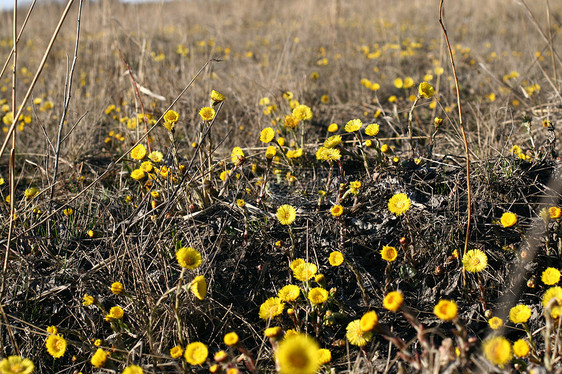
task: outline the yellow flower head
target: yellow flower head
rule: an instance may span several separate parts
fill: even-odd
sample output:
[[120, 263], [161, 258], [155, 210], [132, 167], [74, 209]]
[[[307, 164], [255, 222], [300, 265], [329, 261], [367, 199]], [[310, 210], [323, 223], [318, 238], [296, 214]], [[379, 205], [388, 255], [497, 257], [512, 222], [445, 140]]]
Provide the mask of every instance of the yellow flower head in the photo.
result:
[[208, 356], [208, 348], [204, 343], [200, 342], [192, 342], [186, 347], [184, 356], [187, 362], [192, 365], [202, 365], [206, 360]]
[[245, 155], [243, 151], [240, 147], [235, 147], [232, 149], [231, 156], [231, 162], [236, 165], [238, 165], [243, 161], [245, 160]]
[[207, 284], [204, 276], [199, 275], [201, 276], [196, 276], [192, 281], [190, 285], [190, 289], [193, 295], [199, 299], [199, 300], [203, 300], [206, 296], [207, 290]]
[[301, 104], [294, 108], [292, 114], [294, 117], [300, 120], [308, 120], [312, 119], [313, 115], [312, 111], [311, 111], [310, 107]]
[[212, 90], [210, 94], [210, 98], [213, 104], [214, 105], [215, 105], [225, 100], [225, 96], [220, 93], [220, 92], [213, 90]]
[[393, 83], [396, 88], [401, 89], [403, 86], [403, 80], [400, 78], [396, 78]]
[[83, 303], [82, 301], [83, 306], [87, 306], [91, 305], [95, 302], [95, 298], [89, 295], [85, 294], [83, 297]]
[[442, 299], [435, 305], [434, 310], [434, 314], [440, 319], [444, 321], [449, 321], [453, 320], [457, 317], [458, 309], [456, 302], [450, 300], [446, 300]]
[[327, 148], [322, 146], [317, 150], [316, 154], [316, 158], [319, 160], [331, 162], [339, 160], [341, 157], [341, 153], [339, 149], [335, 148]]
[[167, 111], [163, 118], [165, 122], [166, 123], [171, 127], [173, 127], [174, 124], [178, 122], [179, 118], [179, 114], [173, 110], [168, 110], [170, 111]]
[[163, 154], [161, 152], [157, 151], [152, 151], [148, 156], [148, 158], [152, 161], [156, 163], [160, 163], [161, 162], [163, 158]]
[[501, 223], [504, 228], [510, 227], [516, 224], [517, 222], [517, 217], [514, 213], [508, 212], [504, 212], [500, 220]]
[[175, 359], [181, 357], [183, 353], [183, 348], [179, 345], [176, 346], [170, 349], [170, 356]]
[[112, 293], [117, 295], [121, 293], [123, 293], [122, 292], [124, 288], [122, 283], [118, 282], [114, 282], [110, 287], [110, 289]]
[[279, 326], [276, 326], [268, 328], [264, 331], [264, 335], [269, 338], [273, 338], [278, 337], [282, 334], [282, 330]]
[[427, 82], [422, 82], [421, 84], [420, 82], [418, 89], [418, 93], [420, 98], [429, 98], [433, 97], [434, 93], [434, 88]]
[[90, 361], [93, 366], [97, 368], [100, 368], [104, 366], [107, 359], [107, 352], [105, 352], [102, 348], [98, 348], [97, 350], [92, 357]]
[[519, 304], [511, 308], [509, 314], [509, 318], [511, 322], [515, 324], [520, 323], [526, 323], [529, 319], [531, 316], [531, 310], [528, 306], [523, 304]]
[[502, 327], [503, 325], [503, 321], [501, 318], [497, 317], [492, 317], [488, 322], [489, 325], [491, 329], [496, 330]]
[[275, 132], [273, 128], [269, 127], [267, 127], [261, 131], [260, 137], [260, 141], [264, 142], [262, 143], [267, 143], [271, 142], [274, 138], [275, 136]]
[[323, 303], [327, 300], [329, 295], [328, 291], [323, 288], [319, 287], [315, 287], [310, 290], [308, 294], [308, 298], [312, 304], [319, 304]]
[[214, 109], [210, 107], [203, 107], [199, 112], [199, 114], [203, 121], [209, 122], [213, 120], [215, 116], [215, 109]]
[[26, 198], [27, 199], [31, 199], [37, 195], [40, 191], [39, 189], [35, 187], [32, 187], [25, 190], [24, 194]]
[[142, 170], [147, 173], [152, 171], [153, 167], [153, 165], [151, 161], [145, 161], [141, 163], [140, 168]]
[[294, 115], [290, 114], [290, 115], [285, 116], [284, 121], [284, 126], [287, 128], [296, 128], [300, 122], [300, 119], [296, 118]]
[[17, 356], [10, 356], [5, 358], [0, 361], [0, 373], [5, 374], [30, 374], [34, 372], [35, 367], [32, 361], [28, 359]]
[[487, 258], [486, 254], [482, 251], [478, 249], [473, 249], [475, 250], [470, 250], [463, 256], [462, 260], [463, 266], [466, 271], [476, 273], [481, 271], [485, 269], [487, 265]]
[[328, 132], [332, 133], [337, 131], [339, 127], [337, 123], [333, 123], [328, 126]]
[[382, 259], [386, 261], [391, 262], [395, 261], [397, 257], [397, 251], [395, 247], [384, 245], [380, 252]]
[[176, 253], [176, 258], [181, 267], [190, 269], [194, 269], [200, 266], [202, 262], [202, 258], [199, 252], [193, 248], [189, 247], [181, 247]]
[[510, 362], [512, 357], [511, 349], [511, 345], [509, 341], [505, 338], [501, 336], [490, 338], [484, 341], [482, 346], [485, 357], [494, 365], [503, 366]]
[[360, 329], [365, 332], [367, 332], [371, 331], [377, 326], [378, 322], [378, 316], [376, 312], [374, 311], [369, 311], [362, 316], [360, 320]]
[[349, 323], [346, 328], [346, 337], [350, 344], [361, 347], [365, 346], [372, 338], [372, 331], [363, 331], [361, 328], [361, 323], [359, 319], [358, 319]]
[[277, 148], [274, 146], [268, 146], [266, 150], [265, 155], [266, 159], [270, 160], [274, 158], [277, 152]]
[[339, 135], [334, 135], [325, 140], [324, 145], [325, 148], [333, 148], [341, 144], [342, 140], [341, 136]]
[[122, 308], [118, 306], [115, 306], [111, 308], [109, 313], [106, 317], [106, 320], [109, 321], [117, 319], [122, 319], [124, 315], [124, 312]]
[[283, 303], [281, 298], [275, 297], [271, 297], [264, 302], [260, 307], [259, 316], [261, 319], [268, 320], [281, 314], [283, 311], [285, 304]]
[[298, 286], [294, 285], [287, 285], [285, 286], [279, 290], [278, 295], [279, 298], [286, 302], [292, 302], [296, 300], [297, 300], [300, 295], [300, 289]]
[[58, 330], [56, 326], [50, 326], [48, 327], [47, 327], [46, 331], [50, 334], [57, 334]]
[[342, 215], [344, 211], [344, 210], [343, 206], [339, 205], [334, 205], [330, 210], [331, 215], [334, 217], [338, 217]]
[[137, 365], [129, 365], [123, 370], [121, 374], [143, 374], [143, 371], [141, 367]]
[[401, 307], [403, 303], [403, 294], [399, 291], [392, 291], [386, 295], [383, 301], [383, 307], [388, 310], [394, 312], [398, 311]]
[[46, 340], [46, 344], [47, 351], [53, 358], [58, 358], [62, 357], [65, 353], [67, 346], [67, 342], [61, 335], [55, 334], [50, 334]]
[[223, 339], [224, 343], [228, 346], [235, 346], [239, 341], [239, 337], [236, 332], [232, 332], [225, 334], [225, 335]]
[[555, 268], [551, 267], [548, 267], [542, 274], [541, 279], [543, 283], [550, 286], [556, 284], [560, 281], [561, 274], [559, 270]]
[[142, 168], [138, 168], [138, 169], [133, 170], [130, 175], [132, 179], [136, 180], [140, 180], [144, 178], [145, 177], [145, 173], [143, 169]]
[[369, 124], [365, 129], [365, 134], [369, 136], [376, 136], [379, 132], [379, 125], [377, 124]]
[[305, 263], [305, 260], [301, 258], [298, 258], [294, 260], [290, 263], [290, 267], [293, 272], [296, 268], [298, 266]]
[[323, 348], [321, 349], [319, 349], [317, 353], [318, 355], [318, 360], [320, 365], [324, 365], [330, 362], [331, 360], [331, 351], [327, 349]]
[[513, 343], [513, 352], [516, 357], [522, 358], [526, 357], [529, 353], [530, 352], [530, 348], [529, 343], [522, 339], [519, 339]]
[[546, 308], [551, 301], [552, 299], [556, 299], [556, 303], [554, 303], [554, 307], [558, 306], [562, 306], [562, 288], [558, 286], [553, 286], [555, 287], [551, 287], [544, 293], [542, 301], [543, 306]]
[[304, 262], [304, 263], [297, 265], [293, 270], [293, 274], [297, 280], [305, 282], [306, 281], [307, 281], [316, 275], [317, 271], [317, 267], [315, 264], [311, 263]]
[[320, 363], [318, 357], [319, 346], [314, 339], [304, 334], [298, 333], [287, 338], [280, 343], [275, 356], [276, 360], [279, 364], [279, 370], [280, 374], [316, 374], [320, 367]]
[[136, 160], [142, 160], [147, 155], [147, 151], [143, 144], [139, 144], [133, 148], [130, 152], [131, 159], [132, 158]]
[[549, 208], [548, 207], [548, 211], [551, 219], [557, 219], [561, 217], [562, 215], [562, 210], [558, 207], [554, 206]]
[[362, 126], [363, 124], [361, 120], [357, 119], [353, 119], [353, 120], [348, 121], [345, 126], [344, 129], [346, 132], [350, 133], [358, 131]]
[[342, 253], [338, 251], [334, 251], [330, 253], [329, 258], [329, 262], [331, 266], [340, 266], [344, 261], [344, 257]]
[[289, 225], [293, 223], [295, 221], [296, 217], [296, 210], [293, 206], [285, 204], [279, 207], [276, 214], [279, 221], [282, 225]]
[[389, 199], [388, 206], [389, 211], [397, 216], [399, 216], [406, 212], [410, 207], [410, 200], [405, 193], [399, 193], [394, 195]]

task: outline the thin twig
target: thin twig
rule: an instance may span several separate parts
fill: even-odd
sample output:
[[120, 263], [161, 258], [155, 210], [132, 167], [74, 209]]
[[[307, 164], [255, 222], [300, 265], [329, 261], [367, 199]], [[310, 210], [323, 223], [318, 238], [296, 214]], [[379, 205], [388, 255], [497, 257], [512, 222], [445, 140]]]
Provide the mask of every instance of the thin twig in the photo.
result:
[[461, 104], [459, 84], [453, 54], [446, 29], [443, 20], [443, 6], [444, 0], [440, 0], [439, 15], [439, 22], [445, 37], [451, 64], [454, 76], [456, 90], [459, 119], [459, 124], [461, 131], [465, 150], [466, 164], [467, 197], [467, 223], [464, 248], [463, 254], [466, 254], [468, 247], [470, 232], [472, 209], [471, 204], [472, 195], [470, 179], [470, 159], [468, 143], [464, 127]]

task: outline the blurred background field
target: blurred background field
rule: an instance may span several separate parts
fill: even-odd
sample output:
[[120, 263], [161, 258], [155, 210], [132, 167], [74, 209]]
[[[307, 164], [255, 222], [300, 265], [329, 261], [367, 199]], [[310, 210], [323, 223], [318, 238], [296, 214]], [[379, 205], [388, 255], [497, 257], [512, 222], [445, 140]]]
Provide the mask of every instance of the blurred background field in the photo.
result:
[[[473, 226], [469, 247], [483, 249], [490, 259], [485, 275], [464, 274], [462, 262], [467, 203], [466, 178], [454, 78], [439, 20], [439, 1], [399, 0], [176, 1], [133, 4], [103, 0], [83, 3], [78, 50], [68, 111], [64, 114], [65, 94], [76, 41], [78, 2], [74, 4], [17, 125], [15, 169], [16, 184], [14, 229], [3, 284], [0, 358], [15, 354], [34, 360], [37, 372], [94, 372], [92, 356], [99, 347], [112, 353], [104, 367], [119, 373], [127, 364], [141, 365], [146, 372], [206, 372], [219, 361], [211, 355], [224, 348], [223, 334], [236, 331], [245, 345], [228, 349], [230, 369], [274, 371], [273, 347], [263, 333], [270, 323], [308, 333], [332, 353], [332, 363], [322, 366], [321, 372], [435, 371], [500, 371], [483, 358], [480, 346], [489, 334], [490, 312], [509, 324], [506, 311], [517, 302], [532, 305], [534, 316], [529, 328], [539, 336], [543, 330], [541, 272], [549, 267], [560, 268], [561, 252], [557, 217], [542, 222], [540, 210], [560, 204], [558, 140], [562, 116], [560, 41], [562, 30], [562, 2], [554, 1], [473, 0], [445, 2], [445, 22], [454, 54], [473, 176]], [[381, 308], [385, 293], [400, 288], [417, 318], [433, 330], [436, 354], [451, 329], [431, 312], [441, 298], [455, 299], [471, 340], [464, 353], [419, 369], [379, 336], [360, 350], [346, 342], [346, 325], [371, 309], [415, 352], [419, 350], [415, 326]], [[314, 283], [334, 292], [323, 308], [302, 301], [293, 305], [300, 322], [287, 315], [266, 323], [257, 315], [263, 302], [293, 278], [288, 264], [298, 256], [315, 263], [327, 280]], [[18, 45], [16, 104], [22, 101], [65, 4], [37, 2]], [[549, 352], [550, 338], [537, 339], [532, 356], [515, 360], [503, 369], [524, 371], [528, 365], [560, 370], [560, 343]], [[6, 248], [10, 216], [8, 152], [0, 160], [0, 246]], [[201, 367], [170, 356], [171, 347], [201, 340], [209, 347], [210, 357]], [[140, 182], [130, 177], [141, 162], [128, 154], [138, 140], [149, 150], [163, 153]], [[343, 136], [341, 166], [316, 159], [318, 148], [334, 133]], [[11, 125], [12, 72], [9, 65], [0, 82], [3, 135]], [[213, 89], [225, 96], [208, 135], [199, 113]], [[46, 327], [54, 325], [68, 341], [65, 355], [54, 360], [45, 348]], [[204, 260], [197, 270], [182, 271], [174, 255], [180, 247], [194, 247]], [[343, 128], [352, 119], [379, 124], [378, 134], [368, 143]], [[12, 12], [1, 12], [0, 53], [7, 57], [11, 49]], [[413, 201], [406, 219], [388, 212], [388, 199], [402, 191]], [[290, 231], [274, 217], [282, 203], [297, 207], [297, 220]], [[205, 276], [208, 296], [202, 300], [181, 289], [197, 275]], [[145, 138], [145, 134], [178, 98], [172, 109], [180, 115], [172, 133], [161, 123]], [[314, 115], [291, 130], [287, 118], [299, 104], [308, 106]], [[410, 252], [391, 265], [379, 253], [385, 244]], [[105, 313], [117, 304], [126, 311], [122, 323], [104, 321]], [[331, 251], [342, 251], [350, 266], [334, 267], [327, 262]], [[507, 211], [518, 214], [518, 228], [503, 228], [499, 218]], [[426, 80], [436, 90], [432, 98], [419, 98], [418, 85]], [[525, 332], [511, 323], [505, 335], [514, 340]], [[259, 141], [263, 128], [275, 130], [274, 142]], [[114, 281], [123, 283], [126, 293], [117, 295], [108, 289]], [[361, 192], [344, 194], [352, 181], [361, 181]], [[279, 159], [266, 159], [265, 149], [275, 144]], [[345, 214], [338, 219], [329, 212], [334, 205], [343, 205]], [[242, 148], [243, 163], [231, 157], [234, 146]], [[85, 295], [95, 296], [97, 307], [83, 305]], [[408, 140], [408, 115], [412, 113], [413, 143]], [[28, 7], [22, 6], [17, 17], [21, 25]], [[59, 128], [63, 138], [56, 153]], [[435, 116], [444, 120], [436, 129]]]

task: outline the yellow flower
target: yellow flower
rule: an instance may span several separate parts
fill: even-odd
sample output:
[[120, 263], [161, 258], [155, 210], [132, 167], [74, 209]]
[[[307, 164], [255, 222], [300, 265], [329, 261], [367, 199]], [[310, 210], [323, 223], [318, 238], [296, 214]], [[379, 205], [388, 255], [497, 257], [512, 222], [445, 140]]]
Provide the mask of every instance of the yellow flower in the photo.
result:
[[170, 132], [179, 119], [179, 114], [172, 110], [168, 110], [164, 116], [164, 125]]
[[0, 373], [5, 374], [30, 374], [34, 371], [35, 367], [32, 361], [28, 359], [25, 359], [19, 356], [10, 356], [3, 359], [0, 363]]
[[124, 312], [122, 308], [118, 306], [115, 306], [111, 308], [109, 314], [105, 317], [106, 321], [110, 321], [116, 319], [122, 319], [124, 315]]
[[391, 150], [389, 146], [387, 145], [389, 144], [384, 144], [382, 145], [381, 145], [380, 149], [382, 153], [386, 153], [384, 154], [390, 153]]
[[287, 285], [283, 287], [278, 291], [278, 297], [284, 301], [287, 302], [291, 302], [297, 300], [297, 299], [300, 295], [300, 289], [298, 286], [294, 285]]
[[186, 347], [184, 356], [187, 362], [192, 365], [202, 365], [206, 361], [208, 354], [208, 350], [207, 346], [203, 343], [199, 342], [192, 342]]
[[122, 372], [122, 374], [143, 374], [143, 372], [142, 368], [137, 365], [128, 365]]
[[193, 295], [199, 299], [199, 300], [203, 300], [205, 298], [207, 291], [207, 284], [204, 276], [199, 275], [201, 276], [196, 276], [192, 281], [190, 285], [190, 289]]
[[325, 140], [324, 145], [325, 148], [333, 148], [341, 144], [342, 140], [341, 136], [339, 135], [334, 135]]
[[327, 349], [323, 348], [317, 351], [318, 359], [318, 361], [320, 365], [324, 365], [330, 362], [331, 360], [331, 351]]
[[349, 323], [346, 328], [346, 337], [350, 344], [361, 347], [366, 346], [367, 342], [371, 340], [372, 336], [372, 332], [368, 331], [363, 331], [361, 328], [361, 324], [359, 318]]
[[376, 312], [374, 311], [370, 311], [368, 312], [367, 312], [361, 317], [360, 322], [360, 329], [365, 332], [367, 332], [371, 331], [377, 326], [378, 322], [378, 316]]
[[342, 253], [338, 251], [334, 251], [330, 253], [329, 258], [329, 262], [331, 266], [340, 266], [344, 261], [344, 257]]
[[261, 304], [259, 312], [259, 316], [261, 319], [268, 320], [281, 314], [283, 311], [285, 305], [280, 298], [276, 297], [271, 297]]
[[451, 321], [457, 317], [458, 308], [456, 302], [450, 300], [446, 300], [442, 299], [435, 305], [434, 310], [435, 315], [442, 320], [447, 321]]
[[209, 107], [204, 107], [199, 111], [199, 115], [200, 115], [203, 121], [209, 122], [213, 120], [215, 116], [215, 111], [213, 108]]
[[531, 316], [531, 310], [528, 306], [523, 304], [519, 304], [511, 308], [509, 314], [509, 318], [511, 322], [515, 324], [520, 323], [526, 323], [529, 319]]
[[328, 126], [328, 132], [332, 133], [337, 131], [339, 127], [337, 123], [333, 123]]
[[548, 207], [548, 211], [551, 219], [557, 219], [561, 217], [562, 215], [562, 210], [558, 207], [554, 206], [549, 208]]
[[403, 86], [403, 80], [400, 78], [396, 78], [393, 83], [396, 88], [401, 89]]
[[405, 193], [399, 193], [394, 195], [389, 199], [388, 206], [389, 211], [397, 216], [399, 216], [406, 212], [410, 207], [410, 200]]
[[264, 335], [269, 338], [274, 338], [280, 336], [281, 332], [282, 334], [282, 330], [279, 326], [275, 326], [273, 327], [268, 328], [264, 331]]
[[330, 210], [331, 215], [334, 217], [338, 217], [342, 215], [344, 211], [344, 208], [340, 205], [334, 205]]
[[56, 326], [50, 326], [48, 327], [47, 327], [46, 331], [50, 334], [57, 334], [58, 330]]
[[296, 268], [298, 266], [305, 263], [305, 260], [301, 258], [298, 258], [294, 260], [290, 263], [290, 267], [293, 272]]
[[189, 247], [181, 247], [176, 253], [176, 258], [181, 267], [190, 269], [194, 269], [200, 266], [202, 262], [202, 258], [199, 252], [193, 248]]
[[296, 217], [296, 210], [293, 206], [285, 204], [279, 207], [276, 214], [279, 221], [282, 225], [289, 225], [293, 223], [295, 221]]
[[330, 101], [330, 97], [327, 95], [322, 95], [320, 101], [325, 104], [328, 104]]
[[542, 275], [541, 279], [544, 284], [549, 285], [553, 285], [559, 282], [561, 274], [559, 270], [555, 268], [551, 267], [548, 267], [542, 274]]
[[265, 155], [266, 159], [270, 160], [274, 158], [277, 152], [277, 148], [274, 146], [268, 146], [266, 150]]
[[287, 158], [291, 159], [295, 159], [301, 157], [303, 153], [303, 149], [301, 148], [299, 148], [295, 150], [288, 150], [286, 154]]
[[511, 350], [511, 346], [509, 341], [505, 338], [501, 336], [490, 338], [483, 342], [483, 351], [485, 356], [491, 363], [495, 365], [502, 366], [510, 362], [512, 357]]
[[210, 94], [210, 97], [213, 103], [213, 105], [215, 105], [225, 100], [225, 96], [218, 92], [219, 91], [212, 90]]
[[433, 97], [434, 93], [434, 88], [427, 82], [422, 82], [421, 84], [420, 82], [418, 89], [418, 93], [420, 98], [429, 98]]
[[399, 310], [403, 303], [403, 296], [401, 292], [399, 291], [392, 291], [386, 295], [383, 301], [383, 307], [388, 310], [391, 311], [395, 312]]
[[478, 249], [473, 249], [475, 250], [470, 250], [463, 256], [462, 260], [463, 266], [466, 271], [476, 273], [482, 271], [487, 265], [487, 258], [486, 254], [482, 251]]
[[130, 152], [131, 159], [132, 158], [136, 160], [142, 160], [147, 155], [147, 151], [143, 144], [139, 144], [133, 148]]
[[110, 287], [111, 292], [117, 295], [121, 293], [123, 290], [123, 284], [119, 282], [114, 282]]
[[297, 118], [293, 115], [292, 114], [285, 116], [284, 121], [284, 123], [285, 127], [289, 128], [293, 128], [297, 127], [300, 122], [300, 119]]
[[529, 345], [525, 340], [521, 339], [519, 339], [513, 343], [513, 351], [515, 356], [521, 358], [525, 357], [529, 354], [530, 350], [530, 346]]
[[517, 217], [514, 213], [508, 212], [504, 212], [500, 220], [503, 227], [505, 228], [510, 227], [516, 224], [517, 222]]
[[339, 160], [341, 157], [341, 153], [339, 149], [335, 148], [326, 148], [322, 146], [317, 150], [316, 154], [316, 158], [319, 160], [326, 161], [330, 162]]
[[235, 147], [232, 149], [231, 156], [231, 162], [236, 165], [237, 165], [245, 159], [245, 155], [243, 151], [240, 147]]
[[141, 168], [140, 168], [132, 171], [130, 175], [134, 180], [140, 180], [144, 178], [145, 177], [145, 173], [143, 169]]
[[328, 291], [320, 287], [315, 287], [310, 290], [308, 294], [308, 299], [315, 305], [323, 303], [328, 300], [328, 295], [329, 295]]
[[279, 370], [280, 374], [315, 374], [319, 370], [320, 364], [318, 357], [319, 346], [314, 339], [304, 334], [297, 333], [284, 340], [280, 343], [275, 356], [276, 360], [279, 364]]
[[56, 334], [50, 334], [46, 340], [46, 347], [48, 352], [51, 356], [55, 358], [59, 358], [63, 356], [66, 350], [67, 344], [66, 340], [60, 335]]
[[95, 345], [93, 346], [99, 346], [97, 347], [101, 346], [102, 342], [102, 340], [100, 339], [96, 339], [93, 344]]
[[397, 257], [397, 251], [395, 247], [384, 245], [380, 252], [382, 259], [389, 262], [394, 262]]
[[272, 141], [274, 139], [275, 133], [274, 129], [270, 127], [267, 127], [261, 131], [260, 137], [260, 141], [261, 141], [264, 143], [268, 143]]
[[89, 295], [85, 294], [83, 297], [83, 303], [82, 301], [83, 306], [87, 306], [92, 305], [95, 301], [94, 297], [93, 297]]
[[313, 114], [311, 110], [308, 106], [304, 105], [299, 105], [293, 109], [292, 115], [296, 118], [300, 120], [308, 120], [312, 119], [313, 115]]
[[37, 195], [40, 191], [39, 189], [35, 187], [32, 187], [25, 190], [24, 194], [27, 199], [31, 199]]
[[497, 317], [492, 317], [488, 322], [489, 325], [491, 329], [496, 330], [502, 327], [503, 325], [503, 321], [501, 318]]
[[415, 83], [412, 77], [407, 77], [405, 78], [404, 79], [404, 88], [407, 89], [413, 87]]
[[365, 129], [365, 134], [369, 136], [376, 136], [379, 132], [379, 125], [377, 124], [369, 124]]
[[152, 161], [156, 163], [160, 163], [161, 162], [163, 158], [163, 154], [161, 152], [157, 151], [152, 151], [148, 156], [148, 158]]
[[554, 286], [556, 287], [551, 287], [544, 293], [542, 301], [543, 306], [546, 307], [553, 298], [555, 298], [558, 306], [562, 306], [562, 288], [558, 286]]
[[225, 335], [223, 339], [224, 343], [228, 346], [235, 346], [239, 341], [239, 337], [236, 332], [232, 332], [225, 334]]
[[178, 345], [170, 349], [170, 356], [175, 359], [181, 357], [183, 353], [183, 348], [180, 346]]
[[151, 161], [145, 161], [141, 163], [140, 169], [147, 173], [153, 170], [153, 165]]
[[358, 131], [362, 126], [363, 124], [361, 120], [357, 119], [353, 119], [353, 120], [348, 121], [345, 126], [344, 129], [346, 132], [350, 133]]
[[317, 267], [315, 264], [311, 263], [303, 262], [303, 263], [296, 266], [293, 270], [293, 274], [297, 280], [305, 282], [306, 281], [307, 281], [316, 275], [317, 271]]

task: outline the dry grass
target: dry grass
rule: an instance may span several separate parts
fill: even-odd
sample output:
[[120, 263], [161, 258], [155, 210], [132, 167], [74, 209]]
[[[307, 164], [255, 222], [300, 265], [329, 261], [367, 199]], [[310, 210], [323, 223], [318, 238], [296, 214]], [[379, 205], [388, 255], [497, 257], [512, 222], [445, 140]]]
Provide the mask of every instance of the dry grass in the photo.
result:
[[[439, 1], [258, 1], [183, 1], [129, 5], [105, 1], [84, 3], [72, 94], [59, 152], [54, 152], [75, 43], [77, 4], [73, 6], [32, 95], [24, 114], [31, 122], [18, 127], [15, 166], [15, 219], [3, 284], [0, 321], [0, 358], [16, 354], [34, 360], [37, 372], [96, 372], [90, 361], [96, 349], [95, 338], [110, 355], [103, 370], [121, 372], [126, 365], [139, 364], [145, 372], [207, 372], [220, 348], [229, 351], [228, 365], [241, 371], [274, 372], [276, 343], [263, 336], [268, 324], [309, 333], [333, 358], [320, 372], [502, 371], [484, 358], [480, 343], [492, 334], [487, 322], [492, 314], [502, 318], [505, 328], [498, 332], [513, 341], [527, 336], [521, 324], [509, 323], [508, 309], [519, 302], [530, 306], [534, 314], [526, 327], [535, 340], [531, 356], [511, 361], [503, 370], [522, 371], [536, 366], [561, 371], [560, 319], [552, 320], [540, 301], [548, 287], [540, 280], [543, 270], [561, 265], [560, 219], [544, 222], [539, 216], [541, 209], [561, 204], [557, 140], [562, 118], [560, 43], [562, 6], [559, 2], [525, 4], [510, 0], [445, 2], [445, 23], [454, 50], [471, 160], [473, 216], [468, 248], [484, 250], [489, 265], [479, 274], [464, 272], [461, 259], [466, 225], [467, 198], [463, 143], [460, 135], [453, 76], [438, 18]], [[18, 45], [18, 100], [22, 100], [62, 11], [62, 5], [37, 5]], [[257, 316], [261, 304], [288, 283], [330, 290], [330, 300], [315, 308], [302, 297], [294, 306], [298, 323], [286, 313], [268, 323]], [[141, 163], [128, 155], [138, 142], [163, 153], [171, 177], [136, 181], [129, 176]], [[369, 310], [378, 312], [380, 323], [371, 341], [361, 350], [346, 341], [346, 325]], [[266, 160], [259, 132], [272, 125], [287, 141], [277, 152], [304, 148], [300, 159]], [[1, 159], [0, 247], [4, 258], [10, 220], [8, 152]], [[317, 161], [315, 153], [327, 137], [329, 124], [338, 123], [343, 140], [341, 164]], [[170, 357], [170, 348], [196, 341], [207, 343], [211, 355], [200, 367]], [[314, 116], [291, 133], [282, 122], [292, 110], [284, 92], [311, 108]], [[298, 282], [288, 266], [295, 257], [315, 263], [326, 281]], [[145, 139], [153, 123], [128, 123], [143, 111], [157, 121], [177, 98], [173, 108], [180, 116], [172, 134], [159, 122]], [[45, 350], [46, 327], [54, 325], [69, 343], [63, 358], [53, 359]], [[176, 259], [177, 249], [190, 246], [200, 251], [204, 262], [195, 270], [182, 270]], [[381, 125], [376, 138], [345, 133], [343, 126], [352, 118]], [[225, 95], [212, 124], [200, 122], [199, 109], [208, 105], [211, 89]], [[443, 298], [458, 303], [458, 318], [454, 323], [439, 321], [432, 309]], [[398, 192], [406, 193], [413, 204], [405, 215], [396, 217], [388, 211], [388, 199]], [[0, 50], [6, 57], [10, 51], [12, 13], [1, 13]], [[399, 314], [382, 308], [384, 295], [399, 288], [404, 294], [404, 307]], [[282, 203], [297, 207], [297, 219], [291, 226], [281, 226], [274, 214]], [[209, 288], [205, 300], [198, 300], [186, 287], [196, 275], [203, 275]], [[429, 79], [437, 95], [411, 106], [419, 83]], [[7, 71], [0, 82], [0, 100], [11, 103], [11, 76]], [[103, 318], [115, 304], [126, 310], [124, 320], [110, 323]], [[379, 252], [384, 245], [396, 246], [398, 260], [386, 264]], [[506, 210], [517, 214], [518, 225], [505, 229], [498, 221]], [[243, 343], [227, 350], [222, 336], [235, 330]], [[347, 261], [340, 267], [329, 266], [328, 256], [338, 249]], [[410, 77], [416, 83], [409, 89], [395, 87], [394, 79]], [[230, 162], [234, 146], [243, 148], [244, 162]], [[122, 282], [126, 292], [117, 296], [108, 289], [113, 282]], [[360, 193], [343, 195], [352, 181], [361, 181]], [[335, 219], [329, 211], [337, 203], [344, 207], [344, 215]], [[430, 145], [435, 116], [444, 120]], [[408, 141], [408, 115], [412, 110], [413, 146]], [[96, 306], [81, 305], [85, 294], [96, 297]], [[31, 186], [41, 191], [34, 198], [24, 197]], [[52, 183], [56, 157], [60, 163], [54, 187]], [[378, 151], [382, 143], [391, 146], [389, 155]], [[266, 114], [265, 96], [276, 109]], [[225, 170], [234, 170], [225, 183], [220, 177]], [[369, 89], [365, 80], [381, 85], [379, 90]], [[364, 139], [373, 139], [373, 147], [360, 146]], [[513, 145], [523, 148], [519, 158], [512, 152]]]

